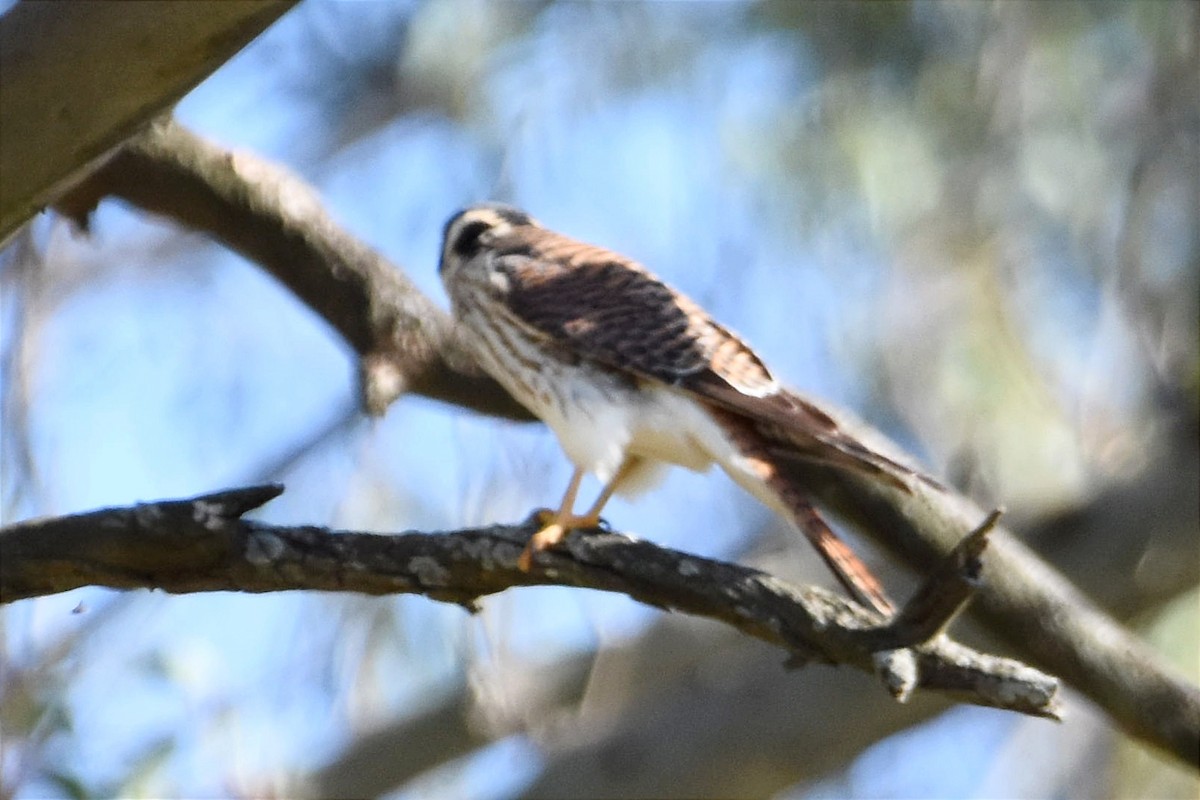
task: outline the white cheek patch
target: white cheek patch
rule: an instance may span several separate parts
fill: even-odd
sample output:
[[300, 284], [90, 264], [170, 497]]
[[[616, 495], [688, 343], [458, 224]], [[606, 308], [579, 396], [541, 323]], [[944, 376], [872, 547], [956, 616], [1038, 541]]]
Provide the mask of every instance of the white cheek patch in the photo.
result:
[[501, 271], [494, 270], [488, 273], [487, 280], [492, 286], [500, 292], [506, 293], [510, 290], [511, 282], [509, 276], [505, 273]]

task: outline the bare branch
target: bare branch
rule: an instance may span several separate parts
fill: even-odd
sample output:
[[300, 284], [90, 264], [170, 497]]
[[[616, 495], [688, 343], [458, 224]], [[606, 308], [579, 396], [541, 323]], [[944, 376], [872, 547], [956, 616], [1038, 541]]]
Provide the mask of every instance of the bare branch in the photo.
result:
[[169, 216], [207, 233], [267, 270], [335, 329], [360, 357], [361, 391], [365, 410], [379, 415], [398, 397], [408, 391], [490, 414], [528, 420], [533, 417], [479, 369], [455, 342], [450, 318], [417, 288], [401, 270], [338, 225], [325, 210], [313, 188], [284, 168], [248, 153], [228, 151], [197, 136], [165, 117], [134, 138], [121, 151], [55, 204], [86, 228], [86, 216], [103, 197], [115, 196], [153, 213]]
[[[221, 591], [267, 592], [299, 589], [379, 594], [412, 593], [474, 609], [479, 598], [517, 586], [560, 585], [620, 592], [644, 603], [724, 622], [745, 633], [787, 649], [795, 662], [846, 664], [878, 675], [896, 698], [905, 699], [914, 688], [946, 692], [959, 700], [1051, 718], [1058, 717], [1057, 680], [1015, 661], [982, 654], [938, 636], [928, 641], [902, 640], [879, 615], [823, 589], [794, 587], [758, 570], [697, 557], [608, 531], [576, 532], [563, 549], [540, 553], [531, 572], [520, 571], [516, 562], [537, 521], [438, 534], [410, 533], [387, 535], [330, 531], [324, 528], [275, 526], [240, 520], [241, 515], [279, 495], [283, 487], [269, 485], [221, 492], [186, 500], [168, 501], [15, 524], [0, 533], [0, 603], [91, 585], [186, 592]], [[957, 570], [949, 569], [950, 582], [958, 582]]]
[[900, 637], [925, 640], [942, 632], [963, 609], [980, 584], [980, 575], [982, 571], [982, 556], [988, 542], [987, 536], [995, 527], [1003, 513], [1001, 509], [991, 511], [978, 527], [962, 539], [936, 570], [929, 574], [910, 600], [888, 625]]

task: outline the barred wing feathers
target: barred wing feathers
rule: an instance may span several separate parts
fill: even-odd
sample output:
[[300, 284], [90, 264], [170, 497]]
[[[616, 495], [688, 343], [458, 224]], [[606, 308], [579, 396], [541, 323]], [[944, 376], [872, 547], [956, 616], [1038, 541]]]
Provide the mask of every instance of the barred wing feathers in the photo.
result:
[[710, 318], [695, 302], [670, 288], [640, 264], [603, 248], [587, 245], [548, 230], [522, 226], [519, 236], [495, 242], [500, 268], [508, 279], [503, 298], [511, 315], [576, 355], [623, 372], [678, 388], [711, 405], [751, 420], [776, 457], [819, 462], [871, 474], [898, 488], [905, 489], [912, 470], [872, 450], [843, 431], [835, 420], [812, 404], [781, 386], [754, 352], [740, 338]]

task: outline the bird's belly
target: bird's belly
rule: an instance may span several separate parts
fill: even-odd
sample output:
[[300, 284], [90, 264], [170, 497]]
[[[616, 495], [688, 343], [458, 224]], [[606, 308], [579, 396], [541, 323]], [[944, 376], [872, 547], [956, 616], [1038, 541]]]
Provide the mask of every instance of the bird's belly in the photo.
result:
[[[635, 386], [622, 381], [590, 381], [577, 383], [569, 402], [540, 415], [555, 432], [569, 458], [582, 469], [593, 472], [606, 483], [629, 456], [636, 456], [651, 462], [674, 464], [696, 471], [705, 471], [730, 447], [722, 432], [699, 404], [665, 387], [654, 385]], [[652, 483], [651, 475], [647, 474], [640, 483]]]
[[477, 334], [472, 343], [481, 363], [510, 393], [553, 430], [569, 459], [579, 468], [595, 474], [603, 483], [610, 480], [630, 454], [650, 461], [674, 464], [702, 472], [715, 461], [724, 461], [730, 448], [728, 440], [698, 402], [662, 385], [642, 381], [583, 361], [569, 362], [556, 357], [517, 332], [498, 343], [488, 331], [487, 322], [470, 313], [463, 315], [468, 329]]
[[632, 434], [629, 450], [633, 455], [678, 465], [694, 471], [704, 471], [723, 456], [729, 445], [724, 434], [701, 404], [668, 388], [656, 386], [643, 396], [643, 401], [632, 414]]
[[491, 359], [484, 356], [483, 361], [492, 375], [518, 400], [554, 432], [568, 458], [580, 469], [594, 473], [605, 483], [614, 475], [624, 461], [632, 435], [630, 409], [637, 399], [619, 376], [582, 365], [565, 363], [552, 359], [543, 360], [538, 371], [521, 372], [504, 367], [492, 368]]

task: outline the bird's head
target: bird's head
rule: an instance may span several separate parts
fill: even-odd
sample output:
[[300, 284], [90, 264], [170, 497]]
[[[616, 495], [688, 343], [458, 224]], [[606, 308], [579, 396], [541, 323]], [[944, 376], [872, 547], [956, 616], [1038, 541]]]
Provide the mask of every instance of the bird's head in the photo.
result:
[[524, 226], [540, 226], [532, 217], [514, 207], [498, 203], [482, 203], [467, 207], [451, 217], [445, 225], [439, 272], [444, 280], [449, 280], [454, 268], [471, 261], [485, 248], [495, 244], [498, 240], [507, 237], [514, 229]]

